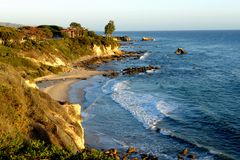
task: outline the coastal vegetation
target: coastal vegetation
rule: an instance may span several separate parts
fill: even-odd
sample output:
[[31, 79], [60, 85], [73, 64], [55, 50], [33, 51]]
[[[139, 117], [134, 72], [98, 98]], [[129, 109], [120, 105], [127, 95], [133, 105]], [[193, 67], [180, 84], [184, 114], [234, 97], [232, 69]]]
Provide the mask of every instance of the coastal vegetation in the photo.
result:
[[114, 21], [110, 20], [106, 26], [105, 27], [105, 33], [107, 36], [111, 36], [112, 34], [115, 30], [115, 26]]
[[116, 158], [114, 158], [109, 156], [103, 152], [95, 149], [88, 149], [80, 150], [79, 152], [75, 153], [68, 149], [63, 149], [58, 147], [54, 145], [47, 144], [43, 141], [36, 140], [24, 141], [21, 139], [15, 139], [14, 141], [9, 144], [5, 147], [1, 148], [0, 153], [0, 159], [29, 159], [29, 160], [34, 159], [42, 159], [57, 160], [55, 159], [64, 160], [84, 160], [82, 159], [89, 160], [93, 160], [91, 159], [100, 160], [104, 159], [107, 160], [111, 160]]
[[[80, 115], [75, 113], [73, 105], [63, 106], [58, 102], [52, 99], [51, 97], [35, 88], [28, 87], [26, 80], [33, 82], [35, 78], [64, 71], [71, 69], [71, 64], [86, 56], [94, 56], [96, 45], [104, 55], [106, 48], [113, 48], [118, 47], [119, 43], [110, 37], [106, 37], [98, 35], [94, 32], [86, 29], [77, 23], [71, 23], [70, 27], [65, 30], [61, 27], [53, 25], [43, 25], [36, 27], [26, 26], [18, 28], [4, 27], [0, 26], [0, 100], [1, 104], [0, 109], [0, 159], [113, 159], [105, 156], [103, 152], [92, 149], [90, 150], [83, 150], [83, 144], [75, 144], [74, 139], [79, 140], [77, 141], [83, 143], [83, 131], [80, 123], [81, 119]], [[67, 33], [75, 34], [73, 37]]]
[[112, 48], [119, 46], [117, 45], [119, 44], [110, 37], [106, 37], [98, 35], [94, 32], [81, 27], [81, 25], [75, 22], [70, 24], [71, 29], [67, 29], [67, 31], [75, 31], [72, 33], [79, 35], [74, 38], [70, 37], [65, 34], [69, 32], [63, 32], [63, 28], [58, 26], [52, 25], [43, 25], [36, 27], [30, 27], [30, 26], [18, 28], [0, 27], [0, 47], [0, 60], [1, 62], [12, 66], [16, 69], [22, 73], [22, 77], [27, 78], [34, 78], [52, 73], [55, 73], [62, 70], [60, 65], [54, 67], [47, 65], [43, 63], [36, 63], [36, 60], [43, 62], [45, 59], [53, 61], [55, 56], [59, 58], [66, 63], [70, 63], [76, 61], [80, 58], [87, 55], [93, 55], [93, 47], [98, 46], [102, 49], [109, 46]]

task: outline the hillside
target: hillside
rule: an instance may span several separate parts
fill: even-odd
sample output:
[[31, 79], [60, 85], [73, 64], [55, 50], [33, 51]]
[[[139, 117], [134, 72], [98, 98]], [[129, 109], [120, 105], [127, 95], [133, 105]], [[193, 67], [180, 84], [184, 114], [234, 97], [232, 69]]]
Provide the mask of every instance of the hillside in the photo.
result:
[[[110, 38], [96, 35], [94, 32], [81, 28], [72, 29], [80, 34], [75, 37], [70, 37], [61, 33], [60, 26], [58, 30], [52, 26], [42, 26], [40, 27], [23, 27], [18, 29], [7, 27], [0, 27], [0, 100], [1, 104], [0, 109], [0, 159], [5, 157], [27, 157], [27, 159], [40, 158], [54, 159], [62, 156], [66, 159], [74, 155], [77, 151], [82, 151], [77, 156], [98, 156], [98, 158], [104, 156], [101, 152], [95, 151], [88, 151], [84, 150], [84, 131], [81, 124], [81, 118], [80, 114], [81, 106], [68, 104], [62, 105], [48, 96], [48, 95], [35, 88], [33, 88], [28, 84], [35, 81], [34, 79], [42, 76], [72, 70], [71, 64], [85, 58], [100, 56], [110, 55], [117, 51], [118, 43]], [[54, 35], [61, 35], [61, 37], [54, 37]]]

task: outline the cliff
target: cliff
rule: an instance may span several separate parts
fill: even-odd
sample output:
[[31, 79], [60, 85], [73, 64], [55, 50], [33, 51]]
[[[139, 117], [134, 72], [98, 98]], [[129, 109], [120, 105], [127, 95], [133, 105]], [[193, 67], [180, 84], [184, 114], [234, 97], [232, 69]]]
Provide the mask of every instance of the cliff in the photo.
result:
[[120, 51], [118, 46], [116, 46], [112, 48], [112, 46], [105, 46], [103, 47], [96, 45], [93, 46], [93, 51], [94, 55], [99, 56], [110, 56], [115, 54], [119, 54], [122, 52]]
[[[26, 140], [33, 139], [42, 140], [50, 144], [54, 144], [58, 146], [63, 147], [71, 148], [71, 150], [76, 151], [84, 148], [84, 131], [81, 124], [81, 120], [80, 111], [81, 107], [78, 105], [65, 105], [63, 106], [49, 97], [49, 96], [39, 90], [28, 87], [29, 86], [24, 83], [24, 79], [17, 73], [15, 69], [9, 66], [0, 63], [0, 100], [1, 104], [0, 109], [0, 130], [1, 140], [7, 139], [11, 139], [13, 140], [17, 137], [21, 137]], [[1, 143], [1, 147], [8, 144]]]
[[[65, 105], [61, 105], [44, 93], [38, 90], [37, 86], [29, 80], [24, 79], [20, 73], [13, 67], [8, 64], [4, 64], [0, 62], [0, 101], [2, 105], [0, 107], [0, 131], [1, 135], [6, 135], [12, 139], [13, 139], [17, 136], [21, 136], [25, 139], [36, 139], [40, 140], [63, 147], [67, 147], [76, 152], [77, 151], [84, 148], [84, 131], [81, 124], [80, 111], [82, 106], [69, 104]], [[98, 46], [94, 46], [92, 57], [101, 56], [112, 55], [120, 52], [116, 46], [114, 49], [107, 47], [102, 49]], [[70, 65], [54, 55], [50, 58], [44, 58], [44, 65], [47, 65], [56, 67], [60, 66], [66, 68]], [[23, 57], [32, 62], [35, 65], [40, 67], [43, 62], [43, 55], [38, 58]], [[4, 139], [6, 137], [0, 137]]]
[[[67, 38], [65, 39], [49, 39], [40, 41], [28, 39], [22, 43], [5, 41], [8, 43], [0, 44], [0, 130], [0, 149], [9, 146], [9, 142], [13, 142], [17, 139], [20, 139], [24, 141], [39, 140], [46, 142], [48, 144], [52, 144], [66, 149], [67, 148], [75, 152], [85, 148], [84, 143], [84, 130], [81, 124], [81, 116], [80, 114], [81, 106], [76, 104], [70, 104], [60, 105], [58, 101], [53, 100], [50, 96], [40, 91], [34, 82], [34, 79], [47, 75], [54, 74], [61, 72], [72, 70], [72, 63], [87, 58], [119, 54], [118, 44], [113, 40], [100, 36], [91, 33], [91, 35], [87, 35], [74, 39]], [[1, 32], [4, 33], [5, 29]], [[16, 29], [14, 32], [18, 32]]]

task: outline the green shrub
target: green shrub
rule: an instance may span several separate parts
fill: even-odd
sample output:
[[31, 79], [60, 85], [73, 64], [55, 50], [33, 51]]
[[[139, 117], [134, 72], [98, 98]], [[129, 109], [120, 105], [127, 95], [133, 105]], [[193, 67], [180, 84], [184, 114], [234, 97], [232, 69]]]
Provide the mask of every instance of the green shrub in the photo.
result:
[[13, 50], [12, 52], [13, 49], [9, 47], [3, 46], [0, 45], [0, 57], [6, 57], [13, 56]]
[[67, 159], [68, 160], [104, 160], [102, 159], [109, 160], [113, 159], [115, 158], [111, 158], [106, 155], [105, 155], [103, 151], [99, 151], [95, 149], [88, 149], [82, 150], [76, 153], [74, 153], [67, 149], [62, 149], [53, 145], [47, 144], [42, 141], [32, 140], [28, 141], [20, 139], [16, 139], [7, 146], [1, 146], [0, 149], [0, 159], [12, 160], [19, 159], [44, 159], [57, 160], [55, 159], [63, 160]]
[[20, 34], [17, 29], [9, 27], [6, 27], [0, 26], [0, 39], [2, 39], [4, 45], [8, 44], [6, 43], [12, 43], [9, 41], [15, 41], [15, 40], [20, 38], [21, 35]]
[[36, 28], [44, 29], [47, 29], [51, 31], [53, 37], [62, 37], [62, 35], [61, 31], [63, 28], [59, 26], [55, 25], [41, 25]]
[[1, 147], [0, 150], [0, 159], [54, 159], [52, 160], [59, 159], [66, 159], [70, 157], [73, 153], [71, 151], [62, 149], [57, 147], [53, 145], [46, 144], [42, 141], [32, 140], [28, 141], [21, 139], [17, 139], [15, 140], [6, 146]]

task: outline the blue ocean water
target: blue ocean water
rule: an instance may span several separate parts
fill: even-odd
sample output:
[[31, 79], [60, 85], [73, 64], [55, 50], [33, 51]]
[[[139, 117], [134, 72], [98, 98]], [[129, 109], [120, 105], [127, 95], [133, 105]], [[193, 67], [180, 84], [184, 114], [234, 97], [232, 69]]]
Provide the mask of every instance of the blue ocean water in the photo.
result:
[[[121, 76], [111, 79], [101, 76], [97, 76], [85, 81], [81, 81], [72, 86], [70, 93], [71, 97], [71, 101], [78, 102], [78, 90], [84, 88], [85, 94], [84, 108], [85, 120], [83, 123], [86, 130], [93, 130], [119, 144], [119, 147], [123, 147], [134, 146], [150, 153], [157, 154], [160, 159], [176, 159], [178, 153], [187, 146], [191, 152], [197, 154], [198, 159], [240, 159], [240, 42], [240, 31], [162, 31], [160, 32], [117, 32], [116, 35], [121, 36], [128, 35], [135, 41], [128, 43], [124, 43], [121, 49], [129, 51], [145, 51], [145, 54], [139, 59], [128, 59], [120, 61], [115, 61], [101, 66], [99, 70], [113, 69], [119, 71], [127, 67], [133, 67], [151, 65], [159, 66], [161, 70], [130, 76]], [[185, 55], [177, 55], [173, 52], [179, 47], [184, 47], [189, 53]], [[156, 40], [146, 42], [140, 41], [142, 37], [152, 37]], [[159, 132], [155, 131], [159, 128]]]

